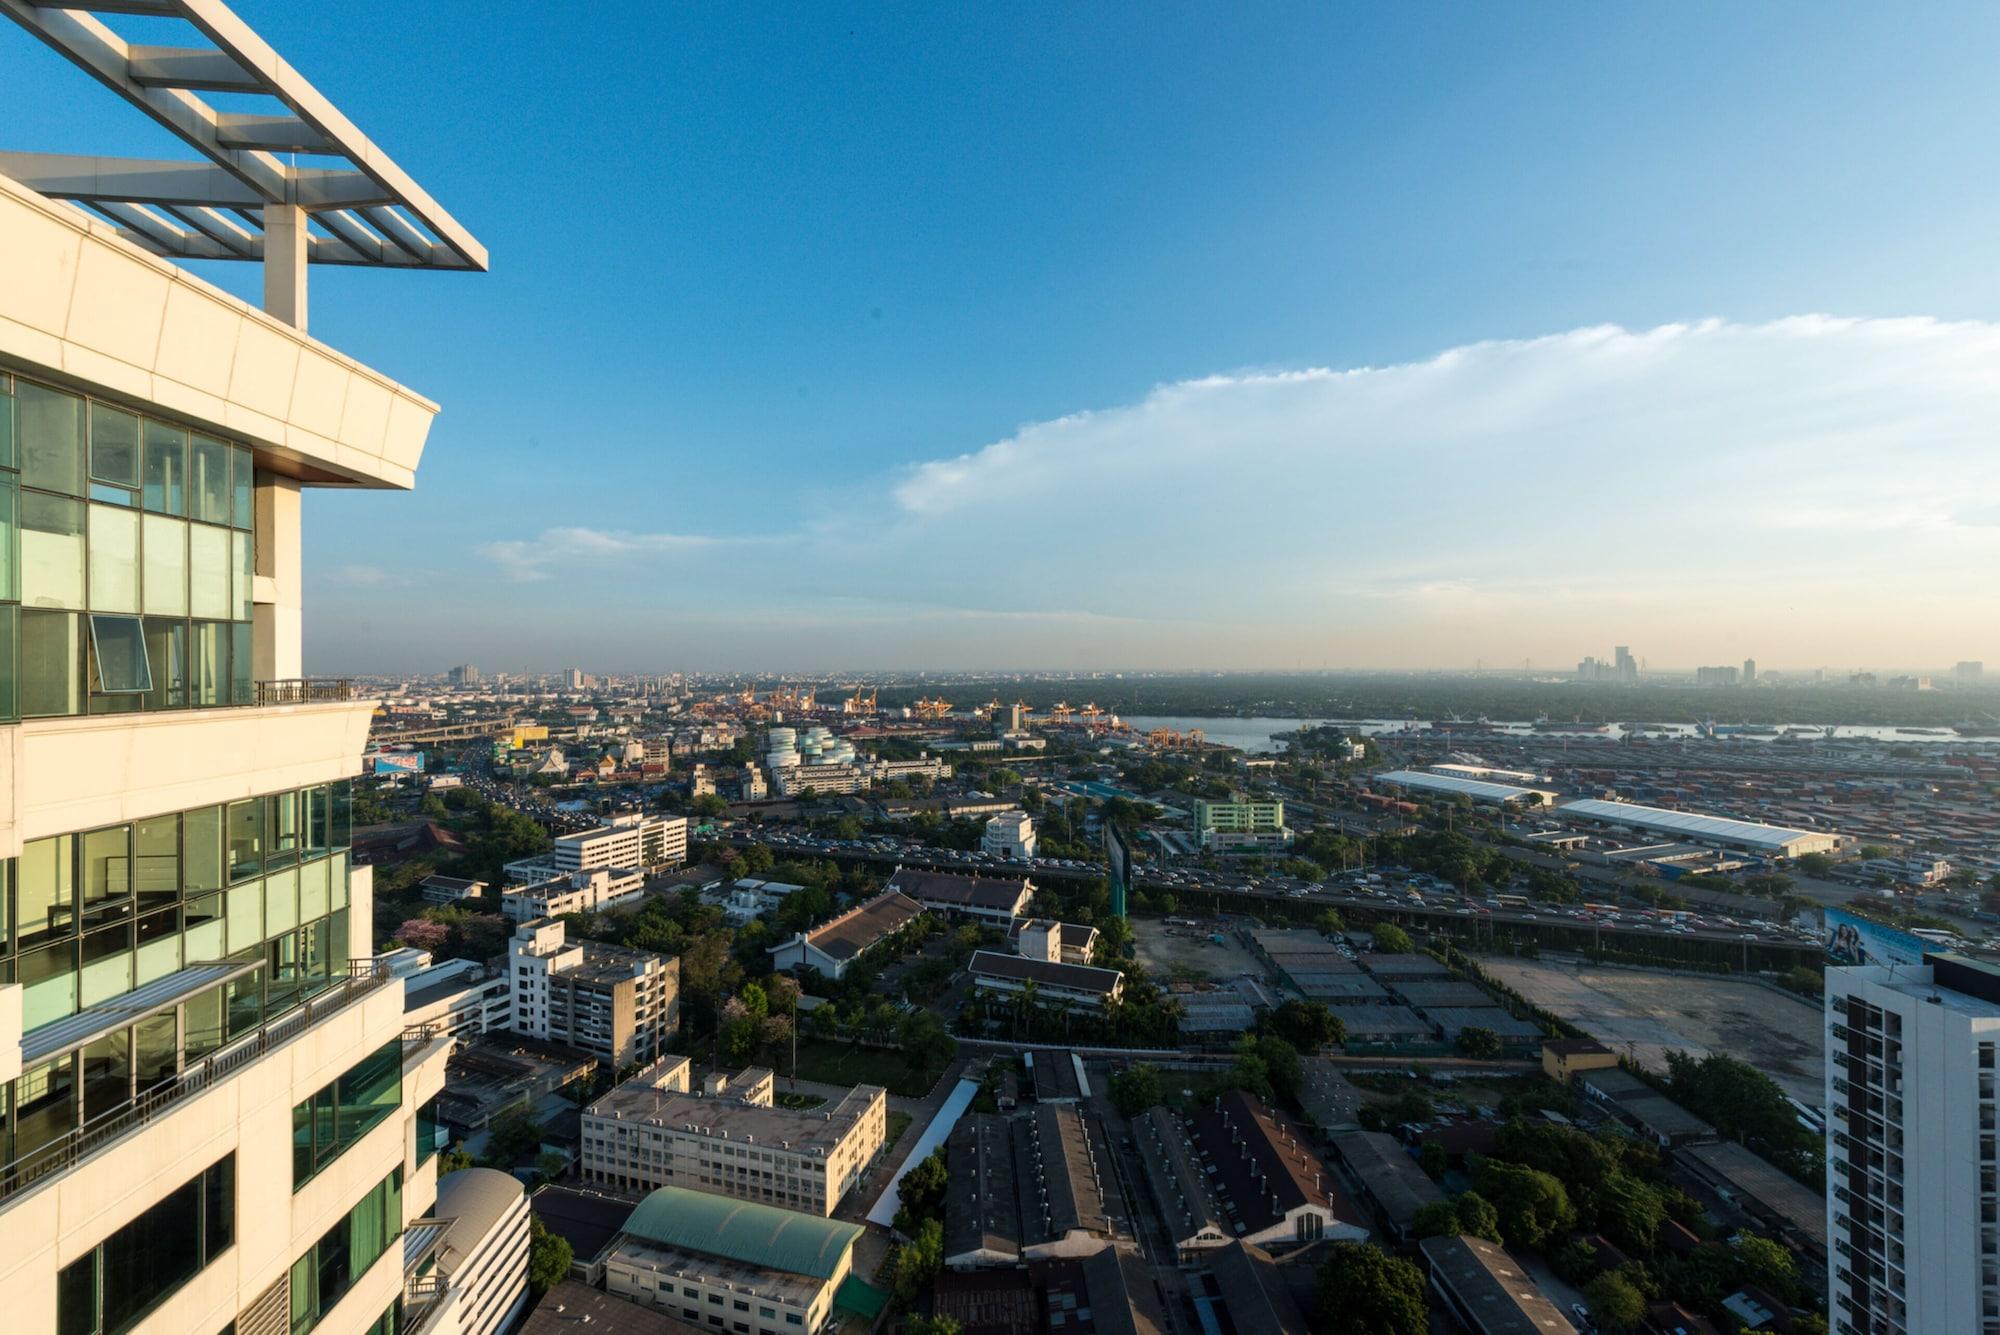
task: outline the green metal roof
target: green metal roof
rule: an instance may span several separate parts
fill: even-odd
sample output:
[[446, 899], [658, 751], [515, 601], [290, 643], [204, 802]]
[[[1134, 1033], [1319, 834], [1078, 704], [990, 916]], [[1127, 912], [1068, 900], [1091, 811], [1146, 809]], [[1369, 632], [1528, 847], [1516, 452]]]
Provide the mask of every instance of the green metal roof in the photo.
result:
[[850, 1273], [836, 1291], [835, 1306], [852, 1312], [872, 1322], [886, 1306], [890, 1297], [889, 1293], [872, 1285], [859, 1276]]
[[649, 1194], [626, 1221], [623, 1232], [660, 1244], [823, 1280], [830, 1279], [843, 1256], [863, 1231], [859, 1225], [678, 1187], [662, 1187]]

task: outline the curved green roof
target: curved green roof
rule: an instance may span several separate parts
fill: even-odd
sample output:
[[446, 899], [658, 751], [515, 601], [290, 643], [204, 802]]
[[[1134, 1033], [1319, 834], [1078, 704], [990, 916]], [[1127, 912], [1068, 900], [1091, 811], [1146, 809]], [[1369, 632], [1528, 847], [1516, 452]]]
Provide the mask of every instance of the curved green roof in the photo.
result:
[[625, 1233], [667, 1246], [824, 1280], [829, 1278], [863, 1229], [858, 1225], [751, 1202], [670, 1186], [654, 1190], [638, 1205], [623, 1227]]

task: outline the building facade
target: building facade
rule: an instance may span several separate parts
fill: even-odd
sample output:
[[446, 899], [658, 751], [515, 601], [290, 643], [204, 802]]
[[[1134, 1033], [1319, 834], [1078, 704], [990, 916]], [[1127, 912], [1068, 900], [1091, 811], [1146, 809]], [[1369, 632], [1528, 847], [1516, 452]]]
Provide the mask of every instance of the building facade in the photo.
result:
[[774, 1107], [774, 1080], [768, 1068], [750, 1068], [733, 1077], [712, 1073], [694, 1090], [687, 1057], [667, 1057], [599, 1099], [584, 1112], [582, 1170], [586, 1180], [626, 1191], [675, 1186], [818, 1215], [830, 1215], [882, 1149], [886, 1130], [887, 1091], [877, 1086], [856, 1086], [834, 1106], [802, 1111]]
[[982, 837], [982, 851], [991, 856], [1017, 861], [1029, 861], [1035, 856], [1036, 836], [1033, 820], [1026, 812], [1004, 812], [990, 818], [985, 825]]
[[1289, 845], [1292, 835], [1284, 821], [1283, 801], [1253, 801], [1240, 799], [1224, 802], [1199, 799], [1194, 803], [1194, 820], [1199, 841], [1204, 848], [1215, 849], [1248, 848], [1281, 848]]
[[561, 920], [537, 920], [519, 925], [510, 946], [510, 1028], [522, 1036], [570, 1045], [618, 1066], [657, 1057], [678, 1025], [679, 960], [594, 942], [568, 943]]
[[1951, 954], [1933, 954], [1922, 965], [1828, 969], [1826, 978], [1828, 1152], [1826, 1165], [1830, 1330], [1847, 1335], [1912, 1335], [1932, 1331], [1996, 1332], [2000, 1330], [2000, 1168], [1995, 1054], [2000, 1052], [2000, 968]]
[[[306, 334], [307, 262], [374, 263], [393, 248], [409, 267], [484, 268], [484, 250], [218, 0], [173, 0], [147, 9], [211, 44], [141, 81], [127, 11], [9, 8], [4, 61], [68, 58], [159, 121], [187, 147], [184, 164], [93, 159], [87, 212], [59, 161], [9, 153], [0, 173], [0, 733], [0, 875], [11, 916], [0, 950], [0, 1299], [8, 1330], [208, 1335], [224, 1329], [354, 1332], [424, 1329], [449, 1280], [405, 1289], [406, 1244], [423, 1261], [423, 1225], [437, 1192], [430, 1121], [450, 1041], [404, 1041], [402, 984], [372, 965], [372, 874], [351, 864], [349, 799], [375, 706], [346, 683], [304, 676], [301, 499], [307, 487], [410, 488], [437, 405]], [[220, 113], [198, 92], [215, 82], [317, 111], [310, 173], [278, 152], [309, 130], [298, 116], [266, 118], [284, 144], [267, 151], [218, 150]], [[407, 242], [343, 240], [319, 186], [368, 182], [377, 214]], [[190, 256], [263, 260], [264, 309], [231, 297], [176, 265]], [[176, 203], [228, 240], [140, 209], [147, 182], [186, 165]], [[101, 93], [77, 76], [77, 105]]]

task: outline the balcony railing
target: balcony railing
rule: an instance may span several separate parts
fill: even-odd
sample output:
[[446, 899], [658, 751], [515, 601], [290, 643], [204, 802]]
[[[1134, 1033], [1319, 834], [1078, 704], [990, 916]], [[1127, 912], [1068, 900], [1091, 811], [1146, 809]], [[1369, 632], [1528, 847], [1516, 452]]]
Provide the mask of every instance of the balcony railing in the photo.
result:
[[296, 1007], [187, 1068], [177, 1079], [146, 1092], [137, 1099], [78, 1127], [0, 1168], [0, 1200], [4, 1200], [69, 1167], [129, 1133], [148, 1124], [209, 1089], [329, 1015], [343, 1009], [395, 979], [389, 968], [373, 960], [350, 961], [348, 976]]
[[262, 680], [255, 682], [255, 705], [266, 706], [352, 701], [357, 698], [354, 682], [346, 678], [297, 678], [293, 679]]
[[439, 1274], [433, 1273], [405, 1281], [400, 1332], [404, 1335], [419, 1335], [441, 1307], [443, 1300], [450, 1291], [449, 1281]]

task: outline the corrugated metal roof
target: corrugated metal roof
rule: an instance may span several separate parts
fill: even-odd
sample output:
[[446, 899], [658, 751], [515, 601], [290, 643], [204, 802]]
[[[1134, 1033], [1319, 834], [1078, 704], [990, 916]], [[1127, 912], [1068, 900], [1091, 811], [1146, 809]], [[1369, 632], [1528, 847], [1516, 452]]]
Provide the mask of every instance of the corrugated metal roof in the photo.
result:
[[1498, 802], [1516, 802], [1531, 798], [1552, 797], [1554, 793], [1552, 789], [1530, 788], [1459, 777], [1455, 775], [1396, 770], [1373, 775], [1374, 779], [1403, 788], [1457, 794]]
[[262, 967], [262, 959], [251, 961], [230, 961], [192, 965], [65, 1018], [43, 1025], [22, 1037], [22, 1061], [27, 1067], [82, 1047], [103, 1036], [168, 1009], [193, 996]]
[[831, 1278], [840, 1260], [864, 1230], [858, 1225], [717, 1195], [673, 1187], [662, 1187], [649, 1194], [626, 1222], [623, 1232], [662, 1245], [824, 1280]]
[[1557, 814], [1628, 825], [1643, 829], [1672, 832], [1700, 839], [1721, 840], [1776, 850], [1786, 848], [1798, 840], [1829, 840], [1837, 838], [1832, 832], [1783, 827], [1736, 819], [1607, 800], [1583, 799], [1560, 806]]

